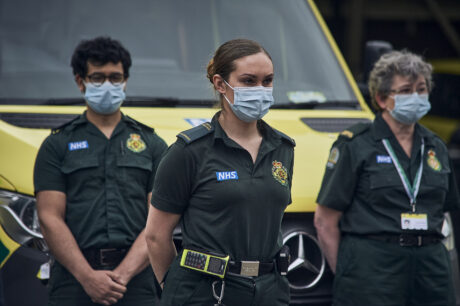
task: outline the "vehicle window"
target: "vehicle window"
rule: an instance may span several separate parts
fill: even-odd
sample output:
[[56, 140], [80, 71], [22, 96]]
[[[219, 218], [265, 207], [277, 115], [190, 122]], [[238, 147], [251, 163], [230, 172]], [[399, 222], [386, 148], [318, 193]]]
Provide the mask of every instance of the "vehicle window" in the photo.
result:
[[444, 117], [453, 118], [457, 119], [460, 118], [460, 93], [458, 90], [458, 84], [460, 84], [460, 75], [446, 74], [434, 74], [433, 77], [434, 86], [433, 90], [430, 95], [431, 109], [430, 114]]
[[36, 1], [28, 0], [0, 0], [0, 103], [24, 103], [32, 100], [42, 104], [51, 101], [80, 98], [81, 94], [75, 86], [70, 66], [70, 58], [74, 48], [81, 39], [90, 38], [100, 35], [108, 35], [121, 41], [131, 53], [133, 60], [127, 92], [128, 98], [172, 98], [186, 103], [192, 100], [215, 101], [215, 96], [205, 75], [206, 66], [214, 51], [221, 43], [234, 38], [249, 38], [260, 42], [271, 54], [275, 67], [274, 95], [276, 103], [319, 101], [357, 101], [315, 18], [304, 0], [193, 0], [138, 0], [134, 2], [123, 0], [85, 0], [73, 1], [47, 0]]

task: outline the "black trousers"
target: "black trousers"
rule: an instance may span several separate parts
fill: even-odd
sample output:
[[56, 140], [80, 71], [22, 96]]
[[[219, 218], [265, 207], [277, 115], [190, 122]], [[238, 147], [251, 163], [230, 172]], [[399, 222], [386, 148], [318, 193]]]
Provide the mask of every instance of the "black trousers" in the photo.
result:
[[[289, 306], [289, 284], [287, 278], [280, 275], [276, 268], [273, 272], [254, 278], [244, 278], [236, 276], [228, 276], [225, 280], [225, 286], [223, 302], [226, 306]], [[220, 279], [184, 268], [179, 265], [180, 257], [178, 256], [172, 264], [168, 272], [163, 291], [160, 305], [165, 306], [179, 306], [183, 305], [194, 306], [212, 305], [217, 304], [217, 300], [213, 297], [212, 290], [212, 283], [217, 280], [218, 281], [217, 290], [219, 295], [220, 291]]]
[[[55, 262], [52, 268], [48, 286], [49, 294], [49, 299], [48, 306], [88, 306], [101, 305], [93, 303], [82, 287], [74, 277], [59, 263]], [[150, 266], [137, 275], [128, 283], [127, 290], [122, 299], [117, 303], [112, 305], [121, 306], [154, 306], [159, 304], [155, 277]]]
[[334, 281], [334, 306], [366, 306], [370, 305], [377, 306], [446, 306], [455, 305], [455, 300], [449, 255], [447, 250], [441, 242], [434, 244], [418, 247], [403, 247], [396, 244], [352, 236], [344, 236], [341, 241], [338, 254], [336, 274]]

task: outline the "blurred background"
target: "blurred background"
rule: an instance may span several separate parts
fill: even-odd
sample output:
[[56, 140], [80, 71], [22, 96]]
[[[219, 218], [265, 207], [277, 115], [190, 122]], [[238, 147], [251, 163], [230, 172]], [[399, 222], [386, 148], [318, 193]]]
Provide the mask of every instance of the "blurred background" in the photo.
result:
[[382, 40], [390, 42], [396, 50], [406, 48], [413, 52], [421, 54], [427, 59], [431, 61], [442, 59], [448, 59], [460, 61], [460, 1], [456, 0], [322, 0], [314, 0], [317, 5], [346, 60], [355, 78], [360, 82], [363, 78], [362, 72], [365, 43], [371, 40]]

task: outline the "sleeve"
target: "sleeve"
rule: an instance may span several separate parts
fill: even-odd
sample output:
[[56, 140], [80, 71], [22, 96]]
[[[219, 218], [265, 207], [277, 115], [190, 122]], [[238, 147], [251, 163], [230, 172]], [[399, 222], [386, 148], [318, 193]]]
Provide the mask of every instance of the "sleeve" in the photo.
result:
[[61, 170], [61, 158], [60, 158], [56, 147], [55, 142], [51, 136], [48, 136], [42, 144], [38, 152], [35, 163], [33, 181], [34, 179], [34, 187], [35, 193], [45, 190], [53, 190], [66, 192], [65, 177]]
[[326, 169], [318, 196], [317, 201], [318, 204], [343, 212], [351, 205], [359, 174], [356, 165], [356, 161], [352, 153], [351, 146], [351, 142], [338, 140], [333, 145], [326, 165]]
[[457, 183], [453, 164], [451, 160], [449, 160], [450, 168], [451, 170], [449, 174], [449, 187], [448, 192], [446, 196], [446, 200], [444, 204], [444, 211], [449, 211], [456, 210], [460, 208], [460, 197]]
[[152, 190], [156, 173], [158, 166], [168, 147], [165, 141], [160, 137], [156, 134], [152, 135], [154, 136], [152, 143], [153, 148], [152, 153], [152, 172], [148, 182], [147, 189], [149, 192]]
[[187, 146], [178, 141], [171, 146], [165, 154], [158, 167], [155, 178], [151, 203], [157, 209], [168, 212], [178, 214], [182, 214], [188, 205], [192, 190], [192, 181], [195, 171], [195, 164]]

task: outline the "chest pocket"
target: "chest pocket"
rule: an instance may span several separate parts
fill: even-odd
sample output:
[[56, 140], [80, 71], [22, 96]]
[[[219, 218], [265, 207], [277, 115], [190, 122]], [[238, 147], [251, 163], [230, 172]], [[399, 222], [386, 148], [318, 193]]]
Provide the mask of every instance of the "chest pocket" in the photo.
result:
[[88, 157], [76, 159], [77, 158], [69, 158], [64, 160], [61, 170], [66, 176], [66, 184], [68, 200], [71, 202], [87, 200], [95, 196], [100, 189], [103, 182], [102, 171], [99, 166], [100, 166], [97, 156], [88, 156]]
[[147, 157], [142, 155], [140, 155], [133, 157], [134, 156], [120, 157], [117, 160], [117, 167], [137, 168], [149, 171], [152, 171], [152, 160]]
[[445, 169], [440, 172], [431, 171], [426, 171], [422, 177], [422, 184], [426, 185], [434, 189], [442, 188], [443, 189], [447, 191], [448, 189], [448, 178], [450, 171], [449, 169]]
[[396, 186], [400, 186], [402, 184], [399, 177], [391, 172], [387, 171], [388, 172], [381, 172], [371, 173], [370, 176], [370, 188], [373, 189], [388, 188], [392, 188]]
[[126, 156], [118, 156], [116, 163], [118, 172], [117, 175], [118, 179], [127, 180], [129, 181], [124, 181], [125, 184], [134, 182], [141, 185], [145, 186], [147, 183], [152, 171], [153, 165], [152, 160], [146, 156], [142, 155], [130, 155]]
[[370, 175], [369, 180], [370, 188], [367, 190], [364, 189], [365, 199], [369, 204], [375, 207], [386, 207], [389, 203], [393, 203], [393, 204], [403, 197], [405, 203], [406, 199], [406, 195], [401, 181], [396, 171], [381, 171], [379, 172], [373, 172], [368, 175]]
[[97, 167], [99, 166], [99, 162], [97, 158], [98, 157], [85, 157], [87, 158], [75, 160], [77, 159], [70, 159], [64, 160], [61, 170], [63, 173], [67, 175], [72, 174], [78, 171]]

